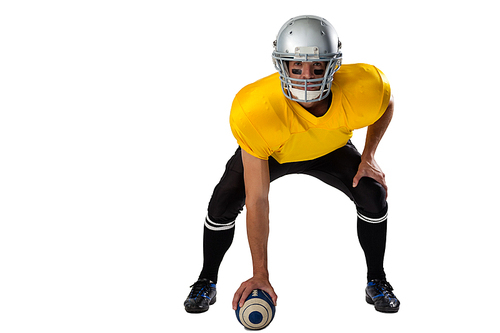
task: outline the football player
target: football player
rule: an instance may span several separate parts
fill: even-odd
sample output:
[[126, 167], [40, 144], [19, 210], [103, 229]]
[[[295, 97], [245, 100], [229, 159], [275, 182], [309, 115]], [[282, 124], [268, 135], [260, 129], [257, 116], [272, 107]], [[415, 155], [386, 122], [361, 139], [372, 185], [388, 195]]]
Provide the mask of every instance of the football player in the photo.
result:
[[[243, 283], [234, 295], [233, 308], [243, 304], [248, 295], [256, 288], [267, 292], [276, 304], [277, 296], [270, 282], [267, 260], [267, 246], [269, 231], [269, 206], [268, 195], [271, 181], [288, 174], [305, 174], [315, 177], [345, 193], [355, 205], [357, 212], [357, 229], [359, 241], [364, 252], [367, 266], [366, 301], [382, 312], [398, 312], [400, 304], [386, 278], [383, 264], [386, 240], [388, 208], [385, 176], [374, 157], [377, 148], [392, 118], [394, 107], [390, 86], [385, 75], [376, 67], [366, 64], [342, 64], [341, 44], [336, 31], [327, 20], [314, 16], [298, 16], [286, 22], [277, 35], [272, 56], [277, 72], [245, 87], [236, 96], [231, 107], [230, 126], [239, 147], [228, 162], [224, 173], [212, 195], [205, 220], [203, 249], [204, 253], [203, 268], [184, 305], [187, 312], [194, 313], [207, 311], [216, 300], [216, 286], [220, 264], [233, 239], [236, 218], [245, 204], [247, 212], [247, 231], [253, 266], [253, 277]], [[368, 126], [365, 146], [361, 155], [350, 141], [354, 130]]]

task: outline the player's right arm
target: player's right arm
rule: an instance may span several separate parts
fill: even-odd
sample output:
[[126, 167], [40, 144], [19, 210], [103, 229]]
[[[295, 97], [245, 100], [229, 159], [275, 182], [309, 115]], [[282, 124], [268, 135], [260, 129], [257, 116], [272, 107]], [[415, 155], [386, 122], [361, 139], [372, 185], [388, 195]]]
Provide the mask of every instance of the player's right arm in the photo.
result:
[[236, 309], [238, 303], [242, 306], [245, 300], [254, 289], [260, 289], [266, 291], [271, 297], [276, 305], [277, 297], [269, 281], [267, 250], [269, 231], [269, 204], [268, 197], [270, 185], [270, 179], [268, 161], [260, 159], [249, 154], [242, 149], [242, 157], [244, 172], [246, 199], [245, 203], [247, 212], [247, 232], [250, 249], [252, 257], [253, 269], [253, 277], [242, 284], [235, 294], [233, 301], [233, 309]]

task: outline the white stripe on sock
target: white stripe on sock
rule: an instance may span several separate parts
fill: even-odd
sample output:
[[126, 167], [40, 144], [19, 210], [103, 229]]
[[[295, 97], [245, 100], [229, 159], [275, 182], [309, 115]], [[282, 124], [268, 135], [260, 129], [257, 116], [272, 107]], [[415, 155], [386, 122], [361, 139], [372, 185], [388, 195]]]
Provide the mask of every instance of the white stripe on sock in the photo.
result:
[[362, 220], [369, 223], [381, 223], [383, 222], [387, 219], [388, 215], [388, 211], [383, 217], [379, 218], [370, 218], [365, 216], [358, 212], [358, 217]]
[[210, 219], [207, 214], [207, 216], [205, 220], [205, 225], [209, 230], [216, 231], [222, 231], [231, 229], [235, 227], [235, 221], [225, 224], [222, 224], [216, 223], [210, 220]]

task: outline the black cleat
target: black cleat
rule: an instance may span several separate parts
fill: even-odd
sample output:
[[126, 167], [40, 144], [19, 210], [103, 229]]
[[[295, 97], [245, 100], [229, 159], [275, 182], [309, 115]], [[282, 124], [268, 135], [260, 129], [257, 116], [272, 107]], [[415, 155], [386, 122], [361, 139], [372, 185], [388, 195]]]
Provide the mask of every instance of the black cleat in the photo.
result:
[[200, 279], [191, 286], [192, 290], [187, 298], [184, 303], [185, 309], [188, 313], [200, 313], [208, 311], [210, 305], [214, 304], [216, 301], [216, 285], [211, 281], [207, 279]]
[[399, 311], [400, 302], [393, 293], [393, 288], [387, 281], [383, 280], [373, 280], [368, 283], [365, 291], [366, 293], [366, 299], [367, 303], [374, 305], [376, 310], [380, 312], [389, 313], [395, 313]]

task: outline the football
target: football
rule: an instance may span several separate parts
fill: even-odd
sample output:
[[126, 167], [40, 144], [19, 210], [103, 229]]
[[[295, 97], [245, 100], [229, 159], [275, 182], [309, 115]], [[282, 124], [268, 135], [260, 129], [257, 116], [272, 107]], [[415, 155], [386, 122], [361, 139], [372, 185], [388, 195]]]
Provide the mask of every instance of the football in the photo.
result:
[[236, 312], [236, 316], [239, 322], [246, 328], [252, 330], [259, 330], [268, 326], [274, 318], [275, 312], [275, 307], [271, 298], [265, 291], [256, 289], [249, 295], [244, 304], [240, 309], [239, 303]]

